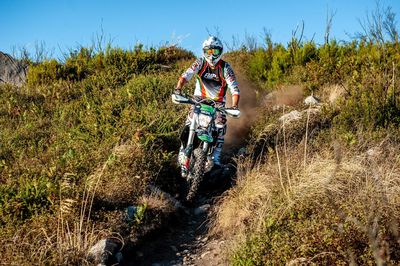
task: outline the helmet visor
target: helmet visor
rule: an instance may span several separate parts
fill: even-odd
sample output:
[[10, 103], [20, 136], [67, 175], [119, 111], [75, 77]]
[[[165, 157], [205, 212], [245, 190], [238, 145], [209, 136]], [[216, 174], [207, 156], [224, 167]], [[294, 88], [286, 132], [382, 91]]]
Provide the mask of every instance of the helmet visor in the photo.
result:
[[206, 48], [203, 50], [205, 54], [210, 55], [215, 55], [217, 56], [221, 54], [222, 53], [222, 49], [216, 48]]

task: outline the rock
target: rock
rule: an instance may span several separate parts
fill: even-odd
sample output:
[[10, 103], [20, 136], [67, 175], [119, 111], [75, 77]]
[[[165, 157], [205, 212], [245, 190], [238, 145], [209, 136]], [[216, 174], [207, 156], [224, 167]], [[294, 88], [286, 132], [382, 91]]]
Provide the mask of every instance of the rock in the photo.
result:
[[22, 86], [25, 82], [28, 68], [27, 64], [25, 64], [12, 58], [11, 56], [5, 53], [0, 52], [0, 84], [2, 83], [6, 83], [18, 86]]
[[189, 252], [189, 251], [190, 250], [186, 249], [181, 253], [186, 254], [190, 253]]
[[210, 204], [205, 204], [199, 207], [194, 210], [194, 213], [196, 216], [199, 215], [206, 213], [210, 207]]
[[297, 120], [301, 119], [302, 115], [299, 111], [295, 110], [291, 112], [286, 114], [282, 115], [279, 119], [281, 122], [286, 123]]
[[177, 250], [176, 246], [172, 246], [174, 245], [170, 246], [171, 248], [174, 252], [178, 252], [178, 248]]
[[313, 95], [309, 95], [311, 96], [306, 97], [304, 101], [305, 104], [308, 105], [318, 105], [320, 104], [320, 100], [314, 96]]
[[111, 261], [115, 260], [114, 255], [117, 251], [120, 245], [113, 240], [109, 239], [103, 239], [99, 241], [92, 247], [90, 249], [87, 256], [89, 261], [94, 262], [94, 264], [99, 265], [97, 264], [104, 265], [108, 265], [110, 261]]

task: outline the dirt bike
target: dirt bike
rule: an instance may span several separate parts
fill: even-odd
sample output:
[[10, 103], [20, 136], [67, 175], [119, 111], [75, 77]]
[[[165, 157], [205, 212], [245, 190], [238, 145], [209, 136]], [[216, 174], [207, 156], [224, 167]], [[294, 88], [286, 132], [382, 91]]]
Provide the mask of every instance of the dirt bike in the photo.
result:
[[209, 98], [196, 99], [196, 97], [192, 97], [185, 95], [174, 93], [172, 96], [172, 101], [177, 104], [186, 104], [193, 105], [193, 115], [189, 126], [185, 126], [180, 136], [183, 152], [179, 152], [182, 156], [178, 157], [178, 162], [181, 168], [181, 176], [186, 179], [187, 186], [186, 199], [189, 202], [195, 198], [199, 185], [203, 178], [205, 173], [211, 169], [213, 165], [213, 160], [212, 156], [214, 151], [218, 135], [216, 129], [215, 121], [217, 112], [221, 112], [231, 117], [236, 118], [240, 117], [240, 110], [233, 108], [225, 108], [213, 99]]

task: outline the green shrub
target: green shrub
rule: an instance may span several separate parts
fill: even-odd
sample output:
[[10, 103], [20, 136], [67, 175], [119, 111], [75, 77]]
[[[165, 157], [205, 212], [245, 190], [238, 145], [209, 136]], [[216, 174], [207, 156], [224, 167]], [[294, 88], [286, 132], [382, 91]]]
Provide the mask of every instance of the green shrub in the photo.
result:
[[157, 50], [153, 48], [144, 50], [142, 45], [137, 45], [134, 50], [125, 50], [121, 48], [114, 48], [109, 45], [105, 51], [94, 52], [92, 48], [81, 47], [77, 50], [71, 51], [63, 64], [54, 60], [46, 61], [36, 64], [30, 66], [28, 73], [28, 84], [32, 87], [39, 85], [49, 85], [61, 80], [74, 82], [83, 80], [91, 75], [103, 77], [106, 82], [105, 86], [118, 87], [123, 85], [135, 75], [143, 73], [148, 73], [152, 71], [163, 71], [171, 65], [180, 60], [194, 59], [193, 53], [177, 47], [162, 47]]
[[345, 71], [352, 74], [345, 77], [348, 88], [348, 97], [342, 100], [341, 105], [341, 111], [335, 119], [338, 125], [345, 127], [348, 131], [354, 129], [355, 124], [365, 128], [375, 128], [397, 126], [400, 120], [399, 115], [399, 96], [395, 88], [395, 82], [400, 76], [399, 72], [400, 68], [396, 63], [400, 55], [400, 50], [391, 44], [381, 48], [371, 43], [367, 43], [361, 42], [359, 46], [359, 52], [351, 57], [347, 58], [346, 63], [351, 71]]
[[0, 223], [4, 224], [8, 222], [22, 222], [34, 215], [42, 213], [55, 202], [51, 199], [54, 199], [54, 185], [51, 181], [44, 177], [22, 177], [15, 185], [3, 184], [0, 185]]
[[54, 59], [49, 61], [45, 61], [39, 64], [30, 66], [27, 75], [27, 84], [32, 87], [40, 85], [48, 85], [57, 81], [61, 77], [60, 74], [62, 70], [62, 65], [55, 60]]
[[347, 94], [345, 99], [339, 104], [342, 111], [335, 119], [336, 124], [351, 129], [355, 123], [364, 128], [388, 127], [399, 123], [399, 95], [396, 91], [396, 82], [400, 77], [400, 68], [397, 63], [400, 59], [400, 50], [398, 44], [389, 42], [381, 44], [366, 41], [362, 39], [353, 41], [349, 43], [339, 43], [334, 40], [318, 47], [312, 42], [305, 42], [299, 43], [296, 39], [289, 43], [287, 47], [269, 42], [266, 48], [260, 48], [253, 52], [248, 60], [247, 71], [249, 77], [265, 89], [279, 88], [282, 84], [303, 84], [309, 93], [318, 94], [319, 90], [324, 87], [338, 84], [346, 89]]

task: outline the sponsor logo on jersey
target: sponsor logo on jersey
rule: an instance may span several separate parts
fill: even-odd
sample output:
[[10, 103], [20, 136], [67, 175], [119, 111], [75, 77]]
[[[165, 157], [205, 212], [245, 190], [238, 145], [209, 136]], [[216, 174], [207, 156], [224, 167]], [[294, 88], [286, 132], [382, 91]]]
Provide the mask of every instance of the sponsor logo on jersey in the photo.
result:
[[212, 80], [217, 80], [217, 81], [219, 80], [218, 76], [214, 73], [205, 73], [204, 76], [204, 78]]

